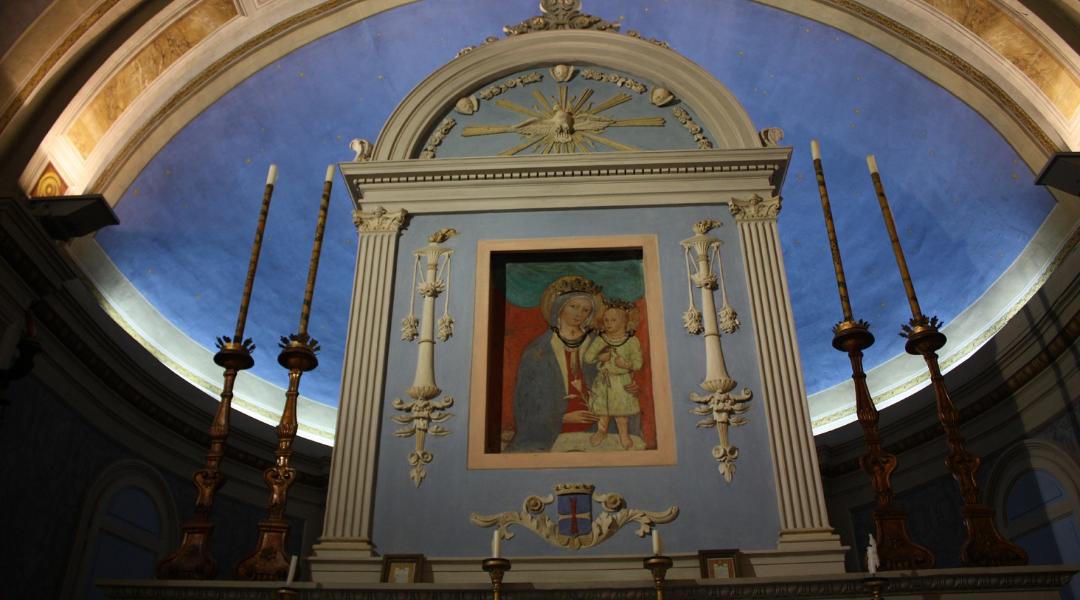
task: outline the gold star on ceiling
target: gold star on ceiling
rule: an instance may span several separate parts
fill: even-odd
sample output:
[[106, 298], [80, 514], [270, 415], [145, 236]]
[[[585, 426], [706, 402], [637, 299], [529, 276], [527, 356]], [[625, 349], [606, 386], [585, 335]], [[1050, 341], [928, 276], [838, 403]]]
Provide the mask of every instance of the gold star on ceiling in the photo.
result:
[[461, 135], [465, 137], [511, 133], [515, 133], [525, 138], [522, 143], [506, 149], [499, 154], [510, 157], [532, 147], [534, 153], [542, 154], [584, 152], [593, 152], [601, 145], [620, 151], [634, 151], [639, 149], [598, 135], [609, 127], [662, 126], [666, 123], [663, 117], [644, 117], [624, 119], [615, 119], [599, 114], [632, 99], [629, 94], [619, 93], [598, 105], [586, 104], [594, 93], [593, 89], [586, 89], [578, 96], [570, 96], [566, 86], [559, 86], [559, 95], [550, 99], [540, 92], [534, 90], [532, 95], [538, 101], [530, 108], [506, 99], [495, 100], [495, 104], [500, 107], [530, 117], [516, 125], [485, 125], [464, 127]]

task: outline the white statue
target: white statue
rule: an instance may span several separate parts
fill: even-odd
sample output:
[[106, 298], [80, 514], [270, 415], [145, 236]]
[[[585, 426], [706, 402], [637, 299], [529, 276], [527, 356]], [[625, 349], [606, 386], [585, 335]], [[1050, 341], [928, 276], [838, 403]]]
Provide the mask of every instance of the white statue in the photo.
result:
[[866, 559], [868, 570], [871, 575], [875, 574], [880, 566], [880, 562], [877, 550], [876, 540], [873, 534], [869, 534], [869, 544], [866, 551]]

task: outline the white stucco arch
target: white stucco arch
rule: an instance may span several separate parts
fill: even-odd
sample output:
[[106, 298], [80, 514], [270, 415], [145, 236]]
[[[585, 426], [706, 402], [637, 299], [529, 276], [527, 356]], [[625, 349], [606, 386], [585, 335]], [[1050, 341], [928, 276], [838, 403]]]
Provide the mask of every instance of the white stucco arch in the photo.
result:
[[444, 65], [412, 90], [391, 114], [375, 145], [373, 160], [390, 160], [415, 158], [438, 119], [453, 107], [457, 99], [499, 78], [530, 67], [560, 64], [594, 64], [632, 73], [667, 88], [694, 109], [701, 123], [711, 135], [716, 149], [739, 149], [760, 147], [757, 132], [747, 113], [731, 92], [703, 68], [674, 51], [634, 37], [593, 30], [558, 30], [512, 37], [479, 47]]

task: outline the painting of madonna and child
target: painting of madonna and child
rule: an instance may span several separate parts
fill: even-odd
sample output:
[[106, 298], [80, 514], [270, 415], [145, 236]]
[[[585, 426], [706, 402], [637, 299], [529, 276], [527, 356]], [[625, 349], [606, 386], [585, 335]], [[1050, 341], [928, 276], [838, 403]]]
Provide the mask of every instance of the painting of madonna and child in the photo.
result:
[[482, 422], [470, 411], [483, 431], [470, 430], [470, 458], [472, 466], [534, 467], [671, 464], [674, 458], [669, 391], [654, 237], [647, 236], [482, 242], [478, 273], [482, 273], [487, 289], [479, 292], [477, 311], [478, 340], [473, 369], [473, 405], [483, 416]]

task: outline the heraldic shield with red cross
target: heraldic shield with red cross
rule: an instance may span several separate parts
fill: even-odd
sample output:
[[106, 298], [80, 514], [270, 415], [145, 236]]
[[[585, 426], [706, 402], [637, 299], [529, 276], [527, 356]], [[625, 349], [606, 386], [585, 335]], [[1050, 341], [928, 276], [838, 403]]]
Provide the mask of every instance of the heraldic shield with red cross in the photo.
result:
[[592, 498], [593, 486], [583, 485], [566, 485], [556, 487], [558, 524], [558, 533], [570, 537], [584, 536], [591, 534], [593, 520], [592, 515]]

